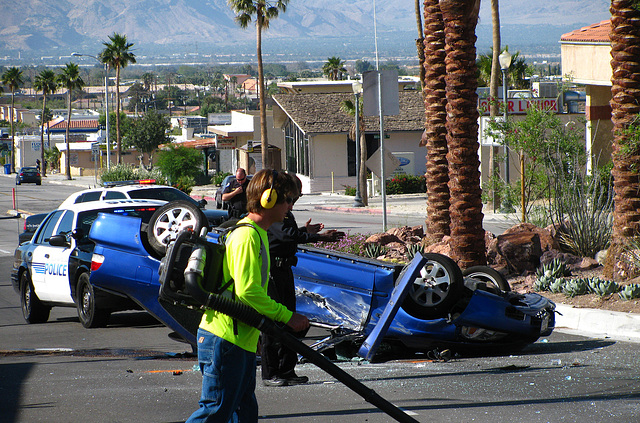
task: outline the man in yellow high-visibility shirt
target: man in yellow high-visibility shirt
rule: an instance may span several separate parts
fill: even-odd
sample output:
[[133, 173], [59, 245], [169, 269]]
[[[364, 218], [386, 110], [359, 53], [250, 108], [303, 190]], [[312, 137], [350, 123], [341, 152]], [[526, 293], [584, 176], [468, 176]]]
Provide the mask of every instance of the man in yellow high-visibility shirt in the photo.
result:
[[[274, 222], [282, 222], [298, 196], [297, 186], [290, 175], [265, 169], [255, 174], [247, 188], [247, 207], [249, 214], [238, 223], [249, 223], [252, 227], [242, 226], [234, 230], [228, 237], [223, 268], [225, 281], [234, 279], [228, 290], [231, 297], [250, 306], [260, 313], [275, 321], [285, 323], [294, 331], [305, 330], [310, 325], [306, 317], [290, 311], [284, 306], [271, 299], [267, 294], [267, 288], [270, 262], [267, 230]], [[256, 353], [259, 336], [258, 330], [221, 313], [211, 310], [204, 313], [197, 335], [198, 358], [203, 376], [202, 392], [198, 408], [186, 422], [220, 422], [237, 421], [244, 422], [258, 422], [258, 408], [255, 394], [256, 372]]]

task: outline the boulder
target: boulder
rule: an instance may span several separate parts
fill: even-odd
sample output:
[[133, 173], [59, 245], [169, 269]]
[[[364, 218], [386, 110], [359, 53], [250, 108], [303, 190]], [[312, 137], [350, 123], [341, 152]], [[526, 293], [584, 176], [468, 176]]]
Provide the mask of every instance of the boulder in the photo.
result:
[[497, 250], [506, 262], [509, 273], [523, 274], [527, 274], [536, 270], [540, 263], [540, 258], [542, 255], [539, 233], [528, 231], [517, 231], [515, 232], [507, 232], [497, 237]]
[[559, 246], [557, 242], [554, 238], [551, 229], [553, 227], [544, 228], [544, 229], [530, 223], [520, 223], [506, 230], [503, 235], [522, 232], [532, 232], [538, 234], [540, 241], [540, 245], [543, 252], [547, 251], [552, 249], [559, 250]]
[[397, 236], [392, 234], [386, 233], [377, 233], [372, 235], [366, 239], [365, 243], [377, 244], [380, 245], [385, 246], [390, 243], [395, 242], [402, 242]]

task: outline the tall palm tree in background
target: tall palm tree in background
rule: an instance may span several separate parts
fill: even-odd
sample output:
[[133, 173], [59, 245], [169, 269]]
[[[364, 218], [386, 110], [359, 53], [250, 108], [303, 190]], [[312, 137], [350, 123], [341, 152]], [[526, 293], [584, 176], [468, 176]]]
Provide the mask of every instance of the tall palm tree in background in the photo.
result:
[[[365, 129], [366, 131], [364, 120], [362, 114], [359, 117], [359, 131], [360, 139], [356, 141], [356, 124], [354, 119], [354, 124], [350, 126], [349, 133], [349, 138], [355, 141], [356, 148], [360, 149], [359, 155], [360, 161], [358, 166], [359, 174], [355, 176], [358, 178], [360, 188], [360, 196], [363, 206], [368, 206], [367, 178], [366, 179], [367, 171], [366, 161], [367, 159], [367, 150]], [[356, 114], [356, 104], [354, 100], [344, 100], [340, 107], [342, 111], [355, 118]], [[362, 96], [358, 96], [358, 107], [360, 111], [363, 110], [363, 105]]]
[[449, 178], [452, 258], [464, 269], [474, 265], [482, 265], [486, 263], [481, 194], [478, 149], [478, 127], [476, 59], [475, 32], [479, 14], [480, 0], [444, 0], [439, 3], [443, 15], [446, 50], [445, 64], [446, 68], [445, 78], [447, 105], [447, 134]]
[[416, 18], [416, 22], [418, 33], [418, 37], [416, 40], [416, 45], [418, 57], [419, 65], [419, 76], [420, 80], [421, 88], [424, 88], [425, 78], [425, 61], [424, 30], [422, 22], [421, 0], [414, 0], [414, 6]]
[[3, 85], [8, 86], [11, 91], [10, 125], [11, 141], [11, 166], [15, 171], [15, 152], [14, 129], [14, 101], [15, 91], [24, 83], [22, 70], [16, 67], [12, 67], [3, 72], [1, 80]]
[[333, 56], [327, 59], [322, 69], [324, 76], [325, 74], [330, 81], [335, 81], [342, 80], [344, 75], [347, 71], [345, 67], [345, 62], [338, 57]]
[[[495, 101], [498, 96], [499, 79], [501, 71], [499, 61], [499, 56], [501, 48], [500, 17], [499, 19], [499, 0], [491, 0], [492, 32], [492, 57], [489, 88], [490, 86], [490, 97], [491, 101]], [[490, 145], [489, 170], [489, 174], [491, 178], [497, 176], [497, 169], [495, 157], [497, 153], [495, 146]], [[498, 112], [498, 108], [495, 104], [490, 107], [490, 117], [495, 118]], [[491, 196], [491, 200], [494, 210], [498, 207], [497, 203], [497, 198], [494, 191]]]
[[269, 27], [270, 20], [278, 17], [280, 12], [285, 12], [289, 0], [277, 0], [273, 1], [263, 0], [228, 0], [228, 4], [236, 15], [235, 20], [242, 28], [246, 28], [255, 18], [256, 28], [256, 38], [258, 69], [259, 106], [260, 110], [261, 132], [261, 152], [263, 168], [273, 168], [273, 164], [269, 162], [268, 149], [267, 121], [266, 114], [266, 88], [262, 56], [262, 32]]
[[445, 236], [450, 234], [450, 217], [449, 213], [450, 197], [448, 185], [449, 179], [449, 168], [447, 158], [446, 102], [445, 83], [445, 40], [443, 19], [438, 0], [424, 0], [424, 31], [425, 35], [424, 48], [424, 58], [425, 78], [423, 82], [423, 95], [425, 106], [425, 129], [421, 145], [426, 146], [427, 154], [426, 174], [427, 204], [426, 235], [428, 242], [439, 242]]
[[69, 133], [71, 118], [72, 94], [73, 90], [81, 90], [85, 85], [85, 81], [81, 78], [78, 65], [72, 62], [68, 62], [62, 69], [62, 72], [57, 75], [57, 81], [59, 86], [67, 89], [67, 122], [65, 134], [66, 151], [65, 164], [65, 172], [67, 180], [71, 180], [70, 161], [70, 146]]
[[121, 106], [120, 101], [120, 93], [119, 89], [120, 75], [120, 71], [128, 65], [136, 62], [135, 54], [131, 50], [133, 43], [129, 43], [126, 36], [118, 33], [109, 36], [109, 42], [102, 42], [105, 47], [100, 54], [100, 58], [102, 62], [108, 64], [108, 66], [116, 70], [116, 150], [117, 148], [116, 160], [119, 165], [122, 160], [121, 144], [120, 111]]
[[638, 141], [639, 128], [637, 121], [640, 110], [640, 71], [637, 64], [638, 51], [640, 47], [640, 14], [638, 1], [626, 0], [612, 0], [610, 10], [612, 15], [610, 37], [611, 41], [612, 91], [611, 106], [614, 138], [612, 152], [614, 188], [614, 198], [613, 229], [611, 243], [605, 265], [605, 276], [616, 278], [622, 276], [619, 268], [620, 256], [629, 240], [640, 232], [640, 174], [637, 167], [640, 160], [640, 147]]
[[46, 176], [45, 155], [44, 133], [45, 129], [45, 122], [48, 126], [48, 120], [45, 120], [46, 116], [46, 108], [47, 96], [55, 92], [57, 88], [56, 75], [52, 70], [46, 69], [38, 74], [35, 78], [33, 86], [35, 90], [43, 93], [43, 101], [41, 117], [41, 168], [42, 176]]

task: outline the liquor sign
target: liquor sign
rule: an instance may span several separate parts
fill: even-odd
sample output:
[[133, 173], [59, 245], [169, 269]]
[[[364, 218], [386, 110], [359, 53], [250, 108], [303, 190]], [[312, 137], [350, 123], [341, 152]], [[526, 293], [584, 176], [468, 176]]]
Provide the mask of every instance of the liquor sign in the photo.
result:
[[[525, 114], [529, 107], [535, 106], [543, 110], [552, 111], [555, 113], [559, 112], [556, 98], [530, 98], [526, 99], [518, 98], [509, 98], [507, 101], [507, 114]], [[479, 110], [484, 114], [489, 114], [490, 106], [490, 102], [488, 98], [479, 99]], [[502, 114], [502, 107], [503, 101], [499, 98], [497, 102], [500, 109]]]
[[235, 137], [216, 136], [215, 145], [217, 149], [230, 149], [235, 148]]

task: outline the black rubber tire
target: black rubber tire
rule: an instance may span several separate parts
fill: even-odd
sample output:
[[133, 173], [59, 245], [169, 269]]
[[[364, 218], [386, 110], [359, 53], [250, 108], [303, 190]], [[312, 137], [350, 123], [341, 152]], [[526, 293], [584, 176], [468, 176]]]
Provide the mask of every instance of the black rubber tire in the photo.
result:
[[462, 271], [464, 277], [471, 277], [486, 283], [488, 288], [495, 288], [502, 291], [507, 292], [511, 291], [510, 285], [504, 276], [499, 272], [488, 266], [473, 266]]
[[20, 285], [21, 305], [24, 319], [27, 323], [32, 324], [45, 323], [49, 318], [51, 307], [44, 305], [37, 296], [34, 290], [29, 273], [26, 271], [22, 273], [20, 280]]
[[78, 316], [81, 323], [85, 328], [93, 328], [104, 327], [107, 325], [110, 315], [110, 311], [98, 308], [97, 300], [94, 289], [90, 282], [88, 273], [84, 272], [79, 277], [76, 292], [76, 303]]
[[176, 239], [178, 234], [183, 230], [187, 228], [191, 229], [198, 235], [203, 227], [208, 224], [207, 218], [199, 207], [187, 201], [175, 201], [164, 205], [156, 211], [149, 222], [147, 229], [147, 237], [150, 245], [157, 254], [164, 255], [167, 245], [172, 241]]
[[426, 253], [422, 255], [428, 260], [420, 272], [420, 277], [416, 278], [402, 306], [407, 313], [416, 318], [425, 320], [446, 317], [453, 305], [459, 300], [464, 281], [461, 270], [451, 258], [440, 254]]

